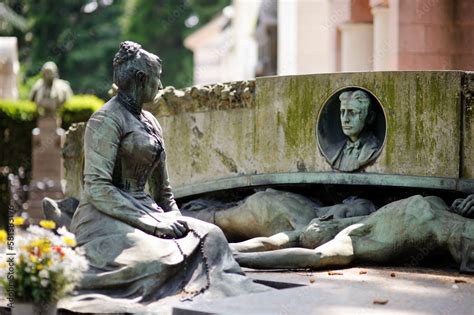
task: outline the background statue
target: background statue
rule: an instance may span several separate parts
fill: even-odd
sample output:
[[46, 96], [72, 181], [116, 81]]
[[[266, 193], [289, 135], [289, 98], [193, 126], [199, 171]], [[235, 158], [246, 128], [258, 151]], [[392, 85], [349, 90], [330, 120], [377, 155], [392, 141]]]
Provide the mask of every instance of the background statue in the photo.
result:
[[49, 61], [44, 64], [41, 71], [42, 79], [40, 79], [34, 84], [30, 93], [30, 100], [36, 103], [40, 112], [40, 114], [53, 117], [60, 108], [73, 94], [68, 82], [60, 79], [59, 80], [58, 69], [54, 62]]
[[[441, 199], [436, 197], [423, 197], [418, 195], [409, 198], [390, 203], [357, 223], [349, 225], [337, 234], [333, 239], [318, 246], [314, 249], [298, 248], [291, 248], [255, 253], [235, 253], [236, 260], [243, 266], [254, 268], [304, 268], [319, 269], [346, 266], [354, 262], [385, 263], [392, 263], [409, 258], [425, 249], [430, 253], [443, 253], [447, 250], [456, 262], [460, 263], [460, 271], [474, 273], [474, 220], [462, 216], [470, 216], [474, 215], [473, 194], [463, 200], [457, 200], [449, 209]], [[332, 229], [311, 229], [311, 233], [315, 233], [317, 239], [322, 239], [325, 232], [333, 233]], [[339, 227], [343, 227], [345, 223], [339, 222]]]
[[[153, 115], [142, 109], [143, 104], [152, 101], [160, 88], [161, 61], [157, 56], [142, 49], [140, 45], [132, 42], [123, 42], [113, 61], [114, 80], [119, 92], [89, 119], [84, 136], [85, 163], [84, 172], [84, 187], [79, 206], [74, 214], [71, 224], [71, 231], [76, 234], [78, 245], [85, 249], [90, 267], [80, 286], [80, 294], [73, 303], [83, 303], [82, 311], [107, 311], [116, 312], [119, 303], [129, 311], [138, 312], [145, 304], [156, 312], [163, 303], [176, 303], [181, 299], [207, 299], [265, 290], [269, 288], [254, 283], [245, 276], [233, 257], [225, 237], [219, 227], [194, 219], [181, 216], [170, 187], [166, 167], [166, 154], [161, 127]], [[97, 300], [109, 300], [115, 298], [110, 310], [104, 303], [97, 304]], [[152, 196], [143, 191], [148, 178]]]
[[342, 131], [348, 138], [336, 144], [335, 156], [329, 157], [332, 167], [337, 170], [350, 172], [355, 171], [368, 164], [374, 157], [379, 150], [381, 145], [368, 126], [375, 120], [375, 112], [371, 108], [371, 102], [368, 94], [360, 89], [356, 90], [343, 92], [339, 97], [340, 103], [340, 116]]
[[42, 77], [34, 84], [30, 93], [30, 99], [36, 103], [40, 115], [37, 122], [37, 128], [33, 129], [32, 168], [32, 179], [30, 183], [29, 194], [29, 206], [28, 211], [31, 217], [36, 218], [41, 217], [41, 208], [42, 200], [47, 196], [57, 199], [63, 198], [63, 194], [61, 184], [62, 161], [61, 154], [61, 141], [64, 131], [60, 128], [61, 124], [60, 116], [56, 114], [60, 108], [72, 95], [72, 91], [67, 81], [59, 79], [57, 65], [52, 62], [48, 62], [43, 65], [41, 72]]

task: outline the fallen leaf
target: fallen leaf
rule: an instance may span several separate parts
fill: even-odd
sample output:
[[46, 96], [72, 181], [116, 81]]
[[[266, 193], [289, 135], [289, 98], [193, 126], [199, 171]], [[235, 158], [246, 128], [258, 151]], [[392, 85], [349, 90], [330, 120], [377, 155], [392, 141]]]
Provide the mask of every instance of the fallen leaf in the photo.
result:
[[388, 303], [388, 300], [381, 300], [377, 299], [373, 301], [373, 304], [384, 305]]
[[310, 284], [311, 283], [314, 283], [316, 281], [315, 277], [311, 276], [309, 279]]
[[343, 275], [343, 273], [339, 272], [328, 272], [328, 275]]
[[361, 271], [358, 273], [362, 275], [363, 274], [367, 274], [367, 271]]
[[466, 281], [461, 279], [456, 279], [455, 278], [454, 283], [466, 283]]
[[390, 276], [391, 277], [396, 277], [396, 274], [395, 273], [391, 273]]

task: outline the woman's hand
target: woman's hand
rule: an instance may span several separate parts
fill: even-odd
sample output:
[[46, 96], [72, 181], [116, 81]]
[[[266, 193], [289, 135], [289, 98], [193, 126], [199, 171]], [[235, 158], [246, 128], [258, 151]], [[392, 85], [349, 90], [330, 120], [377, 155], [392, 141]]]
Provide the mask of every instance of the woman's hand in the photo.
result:
[[462, 216], [469, 218], [474, 218], [474, 194], [472, 194], [463, 199], [456, 199], [453, 203], [451, 207], [452, 210], [456, 213]]
[[169, 238], [179, 238], [185, 235], [189, 230], [188, 226], [186, 221], [179, 219], [175, 219], [171, 218], [160, 222], [156, 225], [154, 233], [155, 236]]

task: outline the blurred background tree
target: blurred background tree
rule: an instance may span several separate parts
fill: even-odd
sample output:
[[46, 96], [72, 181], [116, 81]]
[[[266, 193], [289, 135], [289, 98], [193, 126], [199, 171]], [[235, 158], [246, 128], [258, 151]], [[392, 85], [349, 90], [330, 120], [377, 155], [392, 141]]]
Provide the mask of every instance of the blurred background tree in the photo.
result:
[[102, 98], [107, 97], [107, 92], [111, 85], [111, 59], [121, 40], [122, 31], [118, 25], [123, 11], [124, 0], [103, 0], [99, 1], [79, 0], [72, 0], [64, 2], [54, 2], [46, 0], [28, 0], [25, 6], [26, 16], [31, 24], [29, 40], [31, 50], [28, 55], [26, 77], [32, 76], [38, 73], [43, 63], [48, 60], [56, 61], [60, 70], [60, 76], [69, 81], [75, 93], [88, 94], [94, 94]]
[[20, 61], [22, 65], [23, 78], [22, 82], [25, 86], [21, 97], [26, 97], [25, 92], [45, 62], [51, 60], [57, 63], [62, 78], [69, 81], [76, 94], [94, 94], [106, 100], [112, 82], [112, 68], [111, 61], [122, 40], [132, 40], [141, 44], [146, 49], [159, 55], [164, 60], [164, 84], [181, 88], [192, 84], [193, 70], [192, 53], [183, 47], [183, 39], [190, 33], [206, 23], [226, 6], [230, 4], [230, 0], [78, 0], [59, 1], [38, 0], [7, 0], [3, 2], [8, 9], [26, 20], [26, 28], [12, 27], [0, 28], [0, 35], [18, 37]]
[[140, 0], [132, 0], [127, 3], [124, 22], [124, 38], [138, 42], [148, 50], [158, 54], [163, 61], [164, 66], [163, 73], [163, 85], [170, 85], [180, 88], [192, 85], [193, 79], [193, 61], [192, 53], [183, 47], [184, 38], [191, 32], [205, 24], [217, 13], [230, 4], [230, 0], [162, 0], [158, 1]]
[[127, 8], [129, 20], [125, 22], [124, 37], [130, 40], [138, 42], [146, 49], [159, 55], [163, 62], [163, 84], [179, 87], [183, 87], [192, 84], [192, 53], [183, 48], [183, 34], [186, 28], [185, 21], [192, 12], [186, 0], [164, 0], [160, 1], [136, 0]]

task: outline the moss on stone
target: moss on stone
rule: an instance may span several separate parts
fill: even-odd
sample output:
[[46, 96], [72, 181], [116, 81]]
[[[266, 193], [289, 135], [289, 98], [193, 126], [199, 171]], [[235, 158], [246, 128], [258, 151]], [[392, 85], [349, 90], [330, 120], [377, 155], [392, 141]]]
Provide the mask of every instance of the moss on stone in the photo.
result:
[[[460, 169], [461, 117], [461, 78], [466, 73], [457, 71], [421, 72], [379, 72], [323, 74], [260, 78], [256, 79], [256, 106], [249, 108], [218, 109], [200, 113], [181, 112], [162, 118], [164, 133], [167, 138], [170, 175], [174, 182], [185, 184], [231, 176], [229, 169], [236, 169], [244, 174], [298, 172], [298, 163], [304, 164], [308, 172], [330, 171], [330, 167], [319, 151], [316, 141], [317, 116], [324, 103], [335, 91], [348, 86], [359, 86], [369, 90], [380, 100], [386, 115], [387, 137], [381, 154], [370, 172], [424, 176], [457, 177]], [[193, 135], [191, 115], [202, 115], [200, 129], [203, 135], [199, 140]], [[464, 148], [472, 147], [474, 133], [471, 129], [465, 133]], [[226, 168], [215, 152], [215, 148], [219, 149], [224, 155], [233, 161]], [[474, 169], [474, 162], [464, 152], [465, 158]]]

